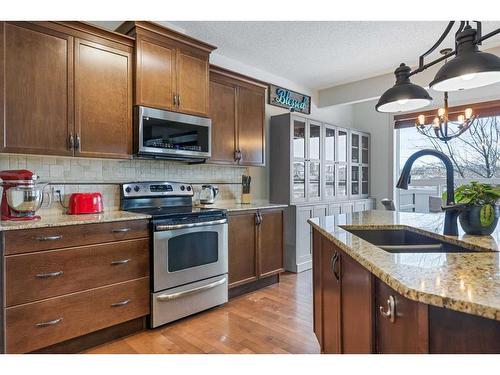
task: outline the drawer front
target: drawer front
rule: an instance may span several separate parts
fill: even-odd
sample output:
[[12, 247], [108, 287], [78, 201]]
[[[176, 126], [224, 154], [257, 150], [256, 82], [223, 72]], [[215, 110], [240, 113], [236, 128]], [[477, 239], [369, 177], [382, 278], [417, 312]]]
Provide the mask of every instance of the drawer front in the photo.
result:
[[132, 221], [126, 221], [66, 226], [9, 231], [5, 231], [5, 254], [7, 255], [46, 250], [86, 245], [130, 239], [149, 237], [148, 220], [134, 220]]
[[80, 291], [124, 281], [140, 278], [149, 275], [149, 239], [136, 239], [95, 245], [25, 254], [5, 256], [6, 282], [6, 306], [11, 306]]
[[6, 309], [6, 345], [7, 353], [26, 353], [117, 324], [149, 314], [149, 277], [143, 278], [91, 290]]

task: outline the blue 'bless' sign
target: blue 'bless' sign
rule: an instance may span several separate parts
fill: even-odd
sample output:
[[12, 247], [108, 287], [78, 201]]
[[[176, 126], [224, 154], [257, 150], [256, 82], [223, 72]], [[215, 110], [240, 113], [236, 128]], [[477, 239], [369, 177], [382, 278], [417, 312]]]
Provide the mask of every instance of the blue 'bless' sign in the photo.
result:
[[311, 97], [271, 84], [269, 86], [269, 104], [288, 109], [301, 113], [310, 114], [310, 103]]

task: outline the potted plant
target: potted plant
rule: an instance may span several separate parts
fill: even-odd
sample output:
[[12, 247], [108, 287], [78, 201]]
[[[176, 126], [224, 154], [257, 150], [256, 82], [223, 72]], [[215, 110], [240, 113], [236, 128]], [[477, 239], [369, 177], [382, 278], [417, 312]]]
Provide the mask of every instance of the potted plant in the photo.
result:
[[455, 189], [455, 203], [465, 205], [459, 216], [459, 220], [462, 227], [467, 234], [476, 235], [490, 235], [496, 228], [500, 214], [500, 210], [497, 201], [500, 197], [500, 187], [473, 181], [471, 183], [462, 185]]

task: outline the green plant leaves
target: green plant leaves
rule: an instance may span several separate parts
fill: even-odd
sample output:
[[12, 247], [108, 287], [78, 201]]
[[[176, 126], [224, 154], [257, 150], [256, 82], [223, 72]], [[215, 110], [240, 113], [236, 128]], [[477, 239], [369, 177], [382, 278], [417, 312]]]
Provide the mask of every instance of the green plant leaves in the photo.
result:
[[480, 206], [487, 205], [495, 205], [497, 200], [500, 199], [500, 187], [473, 181], [469, 184], [465, 184], [460, 186], [455, 189], [455, 202], [467, 205], [476, 205]]
[[482, 227], [486, 227], [492, 224], [495, 218], [495, 216], [494, 207], [490, 204], [486, 204], [481, 208], [480, 213], [480, 220]]

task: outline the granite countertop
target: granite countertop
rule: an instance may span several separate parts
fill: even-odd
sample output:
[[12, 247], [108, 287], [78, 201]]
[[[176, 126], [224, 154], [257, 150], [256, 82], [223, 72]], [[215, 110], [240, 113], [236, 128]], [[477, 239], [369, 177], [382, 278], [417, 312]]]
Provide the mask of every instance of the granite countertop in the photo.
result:
[[[309, 223], [373, 274], [405, 297], [420, 302], [493, 319], [500, 320], [500, 227], [490, 236], [475, 236], [465, 235], [462, 230], [458, 237], [442, 236], [444, 214], [426, 214], [379, 211], [374, 210], [356, 213], [309, 219]], [[469, 253], [389, 253], [346, 231], [349, 227], [360, 229], [390, 229], [407, 228], [455, 243], [473, 250]]]
[[216, 200], [214, 204], [201, 204], [195, 205], [198, 207], [207, 208], [211, 208], [226, 209], [228, 212], [243, 211], [261, 209], [285, 208], [289, 206], [285, 204], [277, 204], [271, 203], [266, 200], [253, 200], [251, 204], [243, 204], [235, 200]]
[[148, 215], [116, 210], [118, 211], [108, 211], [98, 214], [70, 215], [62, 214], [52, 214], [42, 215], [41, 220], [31, 221], [2, 221], [0, 224], [0, 231], [18, 230], [36, 228], [40, 228], [83, 224], [98, 223], [133, 220], [146, 219], [152, 218]]

